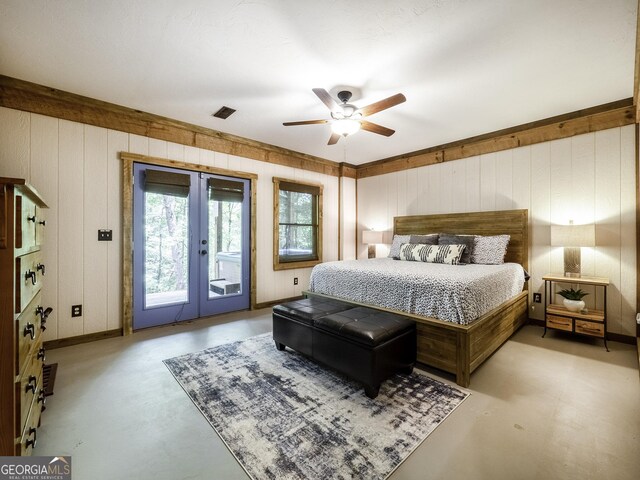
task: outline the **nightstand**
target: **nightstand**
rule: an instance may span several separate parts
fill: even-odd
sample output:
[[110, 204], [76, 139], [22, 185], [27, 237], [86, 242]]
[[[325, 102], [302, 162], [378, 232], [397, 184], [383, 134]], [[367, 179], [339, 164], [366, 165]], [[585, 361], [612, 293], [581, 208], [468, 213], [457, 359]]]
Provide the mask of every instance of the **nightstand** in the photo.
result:
[[[604, 339], [604, 345], [608, 353], [606, 333], [607, 311], [607, 288], [609, 284], [609, 279], [604, 277], [581, 276], [576, 278], [572, 277], [566, 277], [561, 274], [548, 274], [542, 277], [545, 282], [545, 328], [543, 336], [545, 336], [548, 328], [565, 331], [575, 334], [600, 338]], [[603, 310], [590, 309], [580, 312], [571, 312], [562, 305], [552, 303], [556, 293], [557, 283], [576, 285], [592, 285], [596, 288], [594, 294], [597, 298], [598, 290], [602, 288], [603, 302]]]

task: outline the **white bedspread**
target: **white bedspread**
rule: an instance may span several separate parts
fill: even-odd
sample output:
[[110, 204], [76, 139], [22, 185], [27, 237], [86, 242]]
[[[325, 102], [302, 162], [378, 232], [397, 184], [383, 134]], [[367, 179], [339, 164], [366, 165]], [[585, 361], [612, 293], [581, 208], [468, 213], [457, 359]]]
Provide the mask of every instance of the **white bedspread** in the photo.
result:
[[394, 260], [389, 258], [327, 262], [314, 267], [310, 278], [310, 291], [340, 297], [345, 299], [407, 312], [460, 324], [467, 324], [521, 292], [524, 285], [524, 271], [521, 265], [513, 263], [498, 265], [452, 265]]

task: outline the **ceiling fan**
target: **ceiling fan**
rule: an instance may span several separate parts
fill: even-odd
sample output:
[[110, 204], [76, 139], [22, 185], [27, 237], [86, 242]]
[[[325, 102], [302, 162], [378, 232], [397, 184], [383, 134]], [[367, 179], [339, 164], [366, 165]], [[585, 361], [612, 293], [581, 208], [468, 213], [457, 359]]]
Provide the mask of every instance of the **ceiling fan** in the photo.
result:
[[283, 123], [284, 126], [323, 124], [331, 123], [332, 133], [327, 145], [336, 144], [341, 136], [345, 137], [356, 132], [360, 129], [389, 137], [396, 131], [363, 119], [363, 118], [392, 107], [406, 101], [406, 97], [400, 93], [361, 108], [348, 103], [353, 93], [346, 90], [338, 92], [337, 97], [343, 103], [338, 104], [325, 89], [319, 88], [311, 89], [330, 110], [332, 120], [314, 120], [290, 122]]

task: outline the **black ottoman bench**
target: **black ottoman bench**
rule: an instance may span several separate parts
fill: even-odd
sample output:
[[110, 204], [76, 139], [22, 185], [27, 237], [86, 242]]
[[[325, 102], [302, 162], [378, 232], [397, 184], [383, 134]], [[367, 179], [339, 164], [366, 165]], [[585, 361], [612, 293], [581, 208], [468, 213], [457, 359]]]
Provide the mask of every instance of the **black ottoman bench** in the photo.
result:
[[381, 383], [396, 373], [411, 373], [416, 360], [416, 330], [414, 321], [400, 315], [364, 307], [355, 307], [347, 303], [329, 299], [311, 297], [306, 299], [275, 306], [273, 310], [273, 336], [277, 349], [282, 350], [286, 346], [305, 354], [322, 363], [364, 384], [366, 396], [374, 399], [378, 394]]

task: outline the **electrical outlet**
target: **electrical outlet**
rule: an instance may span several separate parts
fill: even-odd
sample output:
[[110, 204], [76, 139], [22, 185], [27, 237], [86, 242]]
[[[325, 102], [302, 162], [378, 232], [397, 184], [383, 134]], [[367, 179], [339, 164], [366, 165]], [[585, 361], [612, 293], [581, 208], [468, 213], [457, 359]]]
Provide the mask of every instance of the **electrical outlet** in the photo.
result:
[[294, 285], [298, 285], [298, 277], [294, 277], [293, 281]]
[[534, 293], [533, 295], [533, 299], [534, 303], [541, 303], [541, 293]]
[[73, 305], [71, 308], [71, 316], [74, 317], [81, 317], [82, 315], [82, 305]]

